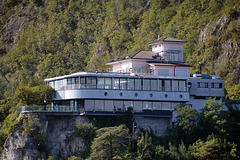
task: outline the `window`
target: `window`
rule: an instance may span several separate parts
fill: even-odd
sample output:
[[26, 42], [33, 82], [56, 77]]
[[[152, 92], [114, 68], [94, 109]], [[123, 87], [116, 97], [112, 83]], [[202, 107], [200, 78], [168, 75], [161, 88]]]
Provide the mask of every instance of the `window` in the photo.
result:
[[114, 111], [122, 111], [123, 109], [123, 101], [119, 100], [115, 100], [114, 103]]
[[94, 103], [96, 101], [92, 100], [85, 100], [85, 110], [88, 111], [94, 111], [95, 110]]
[[175, 76], [178, 77], [189, 77], [188, 74], [188, 70], [186, 69], [176, 69], [176, 73]]
[[169, 53], [170, 55], [170, 61], [179, 61], [179, 54], [177, 53]]
[[142, 101], [134, 101], [134, 111], [137, 112], [142, 112]]
[[157, 90], [157, 79], [152, 79], [151, 82], [151, 88], [149, 89], [153, 90]]
[[79, 84], [80, 80], [79, 82], [79, 77], [76, 77], [75, 81], [76, 87], [77, 88], [79, 88]]
[[208, 83], [204, 82], [197, 82], [197, 88], [208, 88]]
[[222, 83], [211, 83], [211, 88], [222, 88]]
[[143, 109], [146, 110], [152, 110], [152, 102], [143, 102]]
[[81, 77], [80, 80], [80, 88], [86, 88], [86, 78], [85, 77]]
[[125, 110], [127, 110], [127, 108], [132, 107], [133, 107], [133, 101], [124, 101]]
[[158, 75], [161, 76], [169, 76], [169, 69], [158, 69]]
[[174, 80], [173, 83], [173, 91], [186, 91], [186, 81], [184, 80]]
[[164, 87], [163, 82], [163, 80], [159, 79], [159, 90], [162, 91], [165, 89], [162, 87]]
[[171, 80], [164, 80], [163, 86], [164, 84], [164, 90], [167, 91], [171, 91], [172, 87], [171, 82]]
[[110, 78], [104, 78], [105, 80], [105, 89], [112, 89], [112, 79]]
[[105, 111], [113, 111], [113, 101], [111, 100], [105, 100]]
[[96, 88], [103, 89], [104, 89], [104, 78], [98, 78], [98, 82], [97, 85], [98, 87]]
[[104, 111], [105, 110], [104, 107], [104, 100], [95, 100], [95, 111]]
[[150, 90], [150, 79], [144, 79], [144, 86], [143, 90]]
[[135, 79], [135, 90], [141, 90], [142, 88], [142, 80], [140, 79]]
[[180, 81], [176, 80], [173, 80], [173, 91], [178, 91], [179, 90], [179, 86], [178, 82]]
[[119, 78], [114, 78], [114, 85], [113, 83], [114, 87], [113, 85], [114, 88], [112, 89], [119, 89], [120, 87], [119, 86], [120, 82], [119, 84], [120, 80]]
[[127, 89], [127, 79], [125, 78], [120, 78], [120, 89]]
[[129, 88], [130, 90], [134, 90], [134, 79], [129, 79]]
[[161, 106], [161, 102], [153, 102], [153, 110], [162, 110]]
[[86, 88], [96, 88], [96, 77], [86, 77]]
[[162, 102], [162, 110], [171, 110], [171, 102]]

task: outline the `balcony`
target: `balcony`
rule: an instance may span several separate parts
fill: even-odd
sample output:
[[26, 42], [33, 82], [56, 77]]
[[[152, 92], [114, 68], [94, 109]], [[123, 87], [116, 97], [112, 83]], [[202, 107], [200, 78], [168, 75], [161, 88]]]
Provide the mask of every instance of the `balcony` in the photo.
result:
[[173, 62], [182, 63], [189, 62], [189, 59], [190, 57], [188, 52], [179, 50], [165, 50], [167, 51], [163, 51], [159, 52], [159, 56], [157, 57], [153, 57], [156, 59], [160, 60], [164, 62]]

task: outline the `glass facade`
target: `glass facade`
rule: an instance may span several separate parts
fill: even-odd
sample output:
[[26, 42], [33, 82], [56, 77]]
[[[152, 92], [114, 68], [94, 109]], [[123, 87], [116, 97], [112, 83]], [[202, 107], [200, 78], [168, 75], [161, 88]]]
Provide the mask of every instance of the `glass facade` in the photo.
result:
[[172, 102], [161, 102], [143, 101], [137, 101], [119, 100], [85, 100], [85, 111], [93, 111], [112, 112], [121, 112], [127, 110], [128, 107], [133, 107], [133, 111], [136, 112], [150, 111], [159, 110], [168, 110], [170, 111], [176, 108], [180, 103]]
[[[57, 90], [61, 90], [82, 89], [106, 89], [127, 90], [138, 90], [159, 91], [173, 91], [186, 92], [187, 90], [186, 84], [186, 80], [180, 79], [179, 80], [165, 79], [135, 78], [131, 78], [105, 77], [93, 77], [89, 76], [87, 77], [72, 77], [48, 82], [48, 85]], [[216, 84], [213, 84], [213, 85], [215, 89]], [[202, 83], [201, 85], [199, 84], [202, 88]]]

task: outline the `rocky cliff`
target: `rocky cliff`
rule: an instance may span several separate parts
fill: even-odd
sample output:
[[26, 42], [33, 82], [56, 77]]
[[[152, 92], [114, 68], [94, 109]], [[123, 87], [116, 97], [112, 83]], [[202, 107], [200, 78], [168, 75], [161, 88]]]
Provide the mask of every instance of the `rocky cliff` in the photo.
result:
[[203, 73], [212, 74], [216, 74], [225, 79], [226, 89], [230, 90], [232, 85], [237, 85], [240, 81], [240, 23], [240, 7], [238, 6], [225, 11], [225, 12], [222, 16], [217, 15], [212, 21], [208, 23], [204, 29], [200, 33], [198, 39], [198, 44], [196, 54], [191, 58], [193, 59], [192, 64], [197, 67], [200, 61], [203, 65]]
[[[4, 149], [1, 155], [1, 159], [8, 160], [12, 160], [29, 159], [30, 157], [33, 159], [43, 158], [46, 159], [50, 156], [52, 156], [56, 159], [65, 159], [73, 155], [80, 155], [85, 149], [85, 145], [82, 138], [76, 137], [74, 127], [75, 122], [88, 122], [87, 118], [82, 116], [54, 116], [38, 115], [41, 125], [40, 130], [36, 128], [34, 130], [38, 130], [38, 134], [29, 135], [22, 129], [22, 125], [20, 123], [17, 127], [16, 130], [9, 135], [4, 145]], [[26, 116], [25, 114], [20, 116]]]

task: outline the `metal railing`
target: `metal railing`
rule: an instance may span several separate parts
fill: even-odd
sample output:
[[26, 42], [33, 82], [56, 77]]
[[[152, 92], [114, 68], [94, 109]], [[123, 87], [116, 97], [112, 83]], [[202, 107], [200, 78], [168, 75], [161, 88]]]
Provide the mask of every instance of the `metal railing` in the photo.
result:
[[18, 109], [19, 112], [39, 112], [37, 111], [46, 112], [79, 112], [79, 108], [74, 106], [68, 106], [58, 105], [60, 106], [56, 105], [53, 106], [49, 105], [32, 105], [30, 106], [23, 106], [19, 108]]

